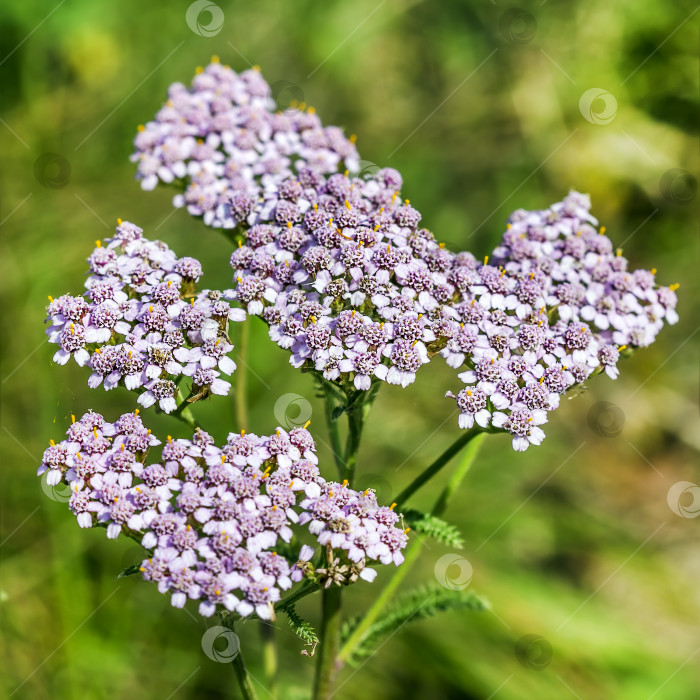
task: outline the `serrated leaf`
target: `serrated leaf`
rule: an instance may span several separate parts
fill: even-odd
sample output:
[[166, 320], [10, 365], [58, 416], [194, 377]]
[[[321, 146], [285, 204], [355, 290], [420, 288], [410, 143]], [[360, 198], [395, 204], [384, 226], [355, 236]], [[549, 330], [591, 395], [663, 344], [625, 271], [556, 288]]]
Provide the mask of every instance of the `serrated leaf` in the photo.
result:
[[310, 652], [305, 649], [300, 652], [307, 656], [313, 656], [317, 645], [319, 643], [319, 639], [311, 625], [300, 617], [297, 613], [294, 606], [292, 604], [283, 611], [287, 614], [289, 624], [294, 632], [306, 645], [311, 647]]
[[122, 578], [130, 576], [139, 573], [142, 562], [137, 562], [127, 567], [121, 572], [118, 574], [117, 579]]
[[409, 510], [403, 513], [404, 519], [408, 525], [414, 532], [428, 536], [455, 549], [462, 549], [464, 545], [463, 537], [457, 527], [431, 514], [422, 512], [417, 510]]
[[[474, 592], [453, 590], [434, 584], [416, 589], [398, 598], [376, 622], [370, 626], [361, 641], [353, 651], [350, 662], [356, 662], [374, 653], [382, 640], [409, 622], [414, 622], [432, 617], [441, 612], [452, 610], [471, 610], [480, 611], [486, 609], [486, 603]], [[360, 623], [363, 617], [359, 616], [344, 623], [341, 632], [341, 638], [344, 643]]]

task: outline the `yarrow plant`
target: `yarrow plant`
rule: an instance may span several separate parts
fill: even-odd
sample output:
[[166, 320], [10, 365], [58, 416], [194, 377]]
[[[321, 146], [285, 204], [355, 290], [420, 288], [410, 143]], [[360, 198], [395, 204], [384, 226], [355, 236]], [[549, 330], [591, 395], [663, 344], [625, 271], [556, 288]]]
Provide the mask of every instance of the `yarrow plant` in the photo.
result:
[[120, 220], [115, 236], [103, 245], [99, 240], [88, 260], [90, 272], [85, 284], [87, 292], [81, 296], [64, 295], [55, 299], [49, 296], [48, 319], [51, 324], [47, 331], [50, 342], [60, 345], [53, 359], [59, 364], [66, 364], [71, 357], [81, 366], [86, 365], [93, 370], [87, 382], [90, 388], [112, 389], [121, 383], [128, 389], [141, 391], [137, 402], [146, 408], [156, 403], [167, 414], [177, 409], [178, 385], [186, 375], [192, 378], [191, 400], [205, 397], [213, 393], [227, 395], [232, 385], [220, 377], [231, 374], [237, 367], [229, 355], [233, 347], [228, 335], [229, 322], [245, 320], [245, 311], [231, 307], [225, 292], [204, 290], [196, 294], [196, 284], [202, 274], [202, 266], [195, 258], [178, 258], [164, 242], [144, 239], [141, 228]]
[[[462, 536], [440, 517], [487, 433], [506, 433], [516, 452], [543, 442], [543, 426], [564, 395], [601, 372], [615, 380], [620, 359], [652, 343], [664, 324], [677, 322], [675, 286], [657, 286], [654, 270], [632, 270], [591, 214], [589, 197], [575, 192], [543, 211], [514, 211], [498, 246], [481, 261], [469, 252], [451, 252], [422, 224], [422, 215], [401, 194], [402, 176], [390, 167], [363, 174], [354, 141], [336, 127], [324, 127], [315, 112], [304, 105], [277, 111], [269, 87], [256, 68], [238, 74], [215, 59], [187, 87], [177, 82], [154, 120], [138, 128], [133, 156], [142, 188], [177, 187], [173, 202], [231, 241], [232, 283], [227, 290], [198, 289], [203, 267], [194, 257], [179, 257], [163, 242], [146, 239], [138, 226], [120, 220], [113, 237], [98, 243], [88, 259], [89, 270], [83, 295], [49, 298], [47, 331], [58, 365], [73, 360], [89, 369], [88, 386], [109, 391], [121, 385], [137, 395], [138, 408], [113, 420], [90, 410], [68, 427], [65, 439], [46, 448], [39, 471], [48, 486], [70, 488], [69, 507], [81, 528], [104, 527], [108, 538], [129, 537], [143, 545], [144, 559], [122, 575], [140, 575], [179, 608], [193, 601], [202, 617], [217, 615], [230, 630], [241, 617], [269, 621], [282, 613], [304, 644], [303, 654], [317, 658], [313, 698], [331, 698], [337, 668], [368, 656], [384, 636], [408, 621], [449, 609], [482, 607], [476, 595], [425, 588], [387, 604], [419, 552], [419, 539], [407, 546], [411, 529], [459, 548]], [[193, 403], [231, 392], [235, 350], [229, 334], [233, 323], [244, 329], [252, 316], [260, 318], [294, 367], [311, 375], [322, 396], [338, 480], [324, 476], [308, 425], [259, 437], [238, 425], [221, 447], [195, 418]], [[374, 491], [352, 488], [365, 419], [383, 383], [409, 388], [423, 364], [444, 360], [462, 386], [446, 396], [457, 403], [461, 435], [389, 504], [379, 504]], [[341, 624], [341, 591], [359, 581], [372, 582], [381, 566], [399, 567], [368, 611]], [[429, 513], [404, 509], [405, 503], [463, 449], [461, 465]], [[188, 425], [188, 437], [156, 437], [141, 419], [140, 409], [167, 413]], [[317, 591], [323, 599], [320, 634], [298, 615], [294, 604]], [[256, 697], [240, 651], [233, 660], [243, 698]], [[274, 638], [265, 632], [267, 681], [274, 682]], [[245, 405], [244, 385], [238, 381], [236, 401]]]
[[[46, 448], [39, 471], [50, 485], [67, 484], [71, 492], [69, 505], [80, 527], [104, 526], [109, 539], [123, 534], [139, 541], [150, 554], [138, 569], [146, 580], [157, 583], [159, 592], [170, 594], [173, 607], [183, 607], [188, 599], [199, 600], [199, 613], [207, 617], [223, 610], [270, 620], [283, 591], [303, 579], [308, 588], [375, 579], [376, 572], [367, 563], [400, 564], [408, 536], [399, 526], [400, 517], [390, 508], [378, 506], [373, 491], [357, 492], [344, 483], [328, 482], [320, 475], [313, 438], [306, 429], [279, 430], [265, 438], [243, 432], [229, 435], [226, 445], [217, 448], [211, 436], [198, 427], [191, 439], [166, 438], [159, 463], [148, 459], [151, 448], [162, 444], [143, 424], [138, 409], [109, 424], [101, 414], [89, 412], [70, 426], [65, 440]], [[315, 546], [303, 545], [293, 566], [288, 561], [294, 528], [308, 530], [315, 538]], [[320, 546], [326, 566], [316, 568], [311, 562]]]
[[476, 271], [463, 270], [465, 283], [458, 305], [461, 343], [472, 346], [469, 355], [446, 348], [447, 362], [453, 367], [468, 367], [458, 376], [467, 386], [455, 396], [460, 411], [459, 426], [504, 429], [513, 435], [513, 449], [523, 451], [531, 444], [539, 445], [545, 434], [540, 426], [547, 421], [547, 413], [557, 408], [561, 396], [596, 373], [604, 372], [615, 380], [621, 355], [651, 344], [665, 323], [677, 322], [675, 287], [656, 287], [654, 279], [656, 271], [630, 270], [621, 250], [616, 250], [590, 213], [590, 198], [573, 191], [565, 200], [542, 212], [514, 211], [501, 243]]

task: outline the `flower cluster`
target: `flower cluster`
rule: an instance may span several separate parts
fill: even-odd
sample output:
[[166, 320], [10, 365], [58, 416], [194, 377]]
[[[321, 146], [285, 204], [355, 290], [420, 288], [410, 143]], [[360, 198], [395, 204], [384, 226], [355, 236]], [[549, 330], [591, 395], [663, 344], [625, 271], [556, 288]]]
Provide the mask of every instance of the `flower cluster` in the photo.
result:
[[[104, 526], [110, 539], [125, 534], [139, 541], [151, 554], [139, 567], [144, 579], [157, 583], [160, 593], [170, 593], [173, 606], [182, 607], [188, 599], [200, 600], [199, 612], [206, 617], [223, 608], [245, 616], [254, 612], [263, 619], [271, 619], [282, 592], [305, 577], [325, 586], [348, 584], [362, 578], [371, 582], [376, 574], [366, 563], [401, 564], [408, 534], [398, 526], [401, 517], [390, 508], [378, 506], [374, 491], [356, 492], [345, 483], [326, 482], [319, 472], [313, 437], [304, 427], [260, 437], [243, 432], [229, 435], [227, 443], [219, 449], [210, 435], [198, 428], [191, 439], [166, 438], [159, 463], [146, 460], [150, 449], [162, 443], [144, 426], [137, 410], [109, 423], [98, 413], [89, 412], [69, 427], [66, 440], [46, 448], [38, 474], [44, 474], [48, 485], [68, 484], [71, 491], [69, 506], [81, 527]], [[294, 528], [308, 530], [321, 548], [327, 565], [316, 569], [311, 562], [316, 549], [304, 544], [298, 552], [290, 544]]]
[[177, 258], [164, 242], [144, 239], [140, 228], [128, 222], [119, 222], [114, 237], [98, 245], [88, 259], [90, 273], [85, 284], [87, 291], [83, 296], [65, 295], [51, 300], [47, 310], [50, 326], [47, 331], [49, 341], [60, 345], [53, 361], [64, 365], [72, 356], [79, 365], [87, 365], [93, 370], [87, 384], [92, 388], [103, 386], [107, 391], [122, 383], [129, 389], [141, 391], [138, 401], [144, 408], [157, 403], [165, 413], [175, 410], [179, 383], [185, 376], [192, 378], [191, 393], [193, 398], [203, 398], [211, 394], [227, 394], [231, 385], [220, 376], [229, 375], [237, 368], [228, 355], [233, 348], [228, 335], [229, 321], [244, 321], [245, 311], [232, 307], [221, 291], [194, 291], [202, 272], [201, 263], [190, 257]]
[[353, 383], [356, 390], [368, 390], [376, 379], [405, 387], [414, 381], [417, 370], [447, 343], [446, 323], [453, 314], [449, 306], [457, 292], [449, 273], [457, 257], [440, 246], [431, 232], [418, 226], [422, 215], [399, 196], [402, 179], [396, 170], [385, 169], [366, 179], [337, 174], [324, 179], [308, 173], [275, 194], [269, 193], [269, 204], [261, 214], [261, 221], [244, 232], [245, 242], [231, 256], [235, 285], [235, 297], [251, 315], [260, 315], [269, 325], [271, 339], [291, 352], [290, 363], [322, 372], [325, 379]]
[[439, 353], [467, 386], [456, 394], [460, 427], [510, 432], [516, 451], [541, 442], [545, 434], [540, 428], [565, 392], [600, 371], [615, 379], [620, 355], [650, 344], [665, 322], [676, 322], [674, 287], [656, 287], [653, 271], [627, 271], [627, 262], [597, 226], [587, 197], [575, 192], [545, 211], [515, 211], [500, 245], [482, 263], [466, 252], [455, 254], [441, 246], [430, 231], [420, 227], [421, 214], [399, 195], [403, 179], [393, 168], [352, 177], [358, 154], [334, 129], [323, 129], [315, 116], [299, 110], [273, 115], [268, 108], [269, 89], [256, 70], [239, 74], [214, 63], [196, 77], [192, 92], [177, 84], [171, 87], [169, 103], [135, 140], [145, 188], [180, 177], [188, 190], [174, 200], [215, 228], [236, 228], [240, 246], [231, 254], [235, 288], [225, 295], [268, 323], [272, 340], [291, 353], [290, 362], [357, 391], [368, 391], [380, 381], [406, 386], [414, 381], [418, 369]]
[[406, 386], [414, 380], [416, 372], [448, 339], [441, 335], [444, 316], [439, 307], [450, 300], [455, 291], [445, 275], [455, 256], [441, 247], [428, 230], [419, 228], [421, 214], [398, 196], [402, 181], [398, 172], [388, 168], [371, 177], [348, 177], [358, 166], [356, 149], [336, 127], [323, 128], [316, 114], [293, 109], [274, 115], [270, 109], [270, 89], [256, 70], [237, 73], [214, 62], [194, 78], [192, 91], [179, 84], [171, 85], [168, 103], [135, 138], [140, 181], [146, 189], [181, 178], [188, 189], [174, 201], [215, 228], [232, 228], [239, 225], [246, 242], [231, 257], [237, 285], [235, 297], [253, 315], [260, 315], [268, 322], [272, 339], [292, 352], [291, 364], [317, 369], [328, 379], [345, 381], [359, 390], [368, 390], [375, 379]]
[[452, 367], [468, 366], [459, 376], [467, 386], [456, 395], [461, 428], [490, 427], [512, 433], [514, 449], [523, 450], [545, 438], [540, 426], [547, 421], [547, 413], [557, 407], [561, 395], [593, 374], [603, 372], [613, 379], [618, 375], [617, 362], [622, 354], [650, 344], [665, 323], [677, 322], [675, 287], [656, 287], [653, 270], [628, 271], [628, 261], [613, 246], [590, 213], [589, 197], [573, 192], [566, 199], [543, 211], [515, 211], [499, 246], [494, 251], [489, 264], [466, 266], [461, 273], [466, 283], [459, 303], [454, 307], [459, 313], [459, 345], [450, 342], [442, 353]]
[[152, 121], [139, 128], [132, 160], [138, 163], [138, 175], [143, 189], [151, 190], [159, 183], [181, 182], [186, 190], [175, 198], [175, 206], [186, 206], [190, 214], [203, 218], [205, 224], [218, 228], [233, 228], [255, 217], [260, 198], [267, 191], [278, 191], [282, 184], [308, 167], [319, 173], [331, 173], [346, 169], [357, 170], [358, 159], [353, 140], [347, 139], [338, 127], [324, 127], [312, 108], [278, 110], [268, 85], [256, 68], [239, 74], [215, 60], [196, 75], [189, 90], [179, 82], [170, 87], [167, 102]]

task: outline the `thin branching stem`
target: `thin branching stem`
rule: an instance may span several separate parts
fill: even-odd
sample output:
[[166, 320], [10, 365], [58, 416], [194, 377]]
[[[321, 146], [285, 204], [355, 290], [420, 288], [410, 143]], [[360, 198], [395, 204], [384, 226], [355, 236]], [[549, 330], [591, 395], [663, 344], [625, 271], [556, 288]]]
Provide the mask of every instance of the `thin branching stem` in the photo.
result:
[[444, 467], [448, 464], [453, 457], [457, 454], [470, 442], [477, 436], [483, 433], [479, 427], [465, 432], [440, 455], [399, 494], [395, 499], [398, 507], [402, 506], [426, 483], [431, 479]]
[[[231, 663], [232, 663], [239, 685], [244, 700], [257, 700], [257, 695], [252, 683], [251, 677], [248, 673], [244, 660], [242, 652], [239, 648]], [[228, 615], [222, 615], [221, 618], [223, 624], [235, 634], [235, 628], [233, 618]]]
[[320, 648], [314, 684], [313, 700], [327, 700], [331, 697], [337, 666], [337, 656], [340, 638], [341, 614], [341, 588], [335, 585], [331, 586], [323, 590], [322, 599], [322, 620], [320, 632]]
[[308, 580], [294, 593], [286, 597], [275, 604], [274, 608], [276, 612], [285, 612], [287, 608], [296, 604], [302, 598], [318, 590], [318, 585]]
[[[415, 537], [405, 552], [405, 559], [402, 565], [398, 567], [389, 581], [341, 649], [339, 656], [340, 662], [347, 662], [351, 657], [353, 652], [362, 641], [371, 626], [394, 595], [417, 560], [421, 550], [422, 540]], [[450, 498], [456, 491], [472, 465], [485, 435], [482, 431], [471, 436], [466, 441], [464, 435], [446, 451], [429, 469], [449, 452], [451, 457], [468, 444], [467, 448], [455, 472], [434, 505], [431, 512], [434, 515], [441, 515], [447, 506]], [[458, 450], [452, 451], [457, 443], [461, 443]], [[444, 465], [442, 463], [435, 473]], [[415, 490], [425, 482], [421, 482]]]
[[345, 463], [343, 459], [343, 453], [339, 429], [339, 422], [332, 416], [336, 406], [333, 391], [325, 384], [323, 384], [325, 405], [325, 411], [326, 421], [331, 441], [331, 445], [335, 462], [340, 476], [342, 477], [345, 471]]
[[178, 403], [176, 410], [169, 415], [180, 420], [194, 430], [198, 427], [200, 427], [192, 412], [190, 403], [188, 401], [181, 387], [179, 387], [177, 399]]
[[[336, 673], [339, 665], [338, 652], [340, 645], [340, 631], [342, 619], [341, 606], [342, 591], [340, 587], [332, 585], [322, 591], [322, 617], [320, 635], [320, 650], [316, 670], [313, 700], [326, 700], [331, 697]], [[354, 476], [354, 469], [361, 440], [365, 417], [369, 407], [368, 398], [374, 398], [376, 390], [369, 395], [356, 395], [357, 403], [348, 409], [348, 434], [346, 443], [344, 476], [351, 483]], [[332, 564], [332, 556], [329, 550], [328, 557], [328, 566]], [[330, 415], [329, 425], [336, 422]], [[348, 405], [351, 401], [351, 395], [348, 394]]]
[[344, 477], [351, 485], [354, 480], [355, 468], [364, 425], [364, 406], [360, 405], [348, 412], [348, 434], [346, 443]]
[[246, 318], [240, 325], [240, 331], [238, 339], [238, 365], [236, 373], [235, 410], [238, 430], [248, 430], [247, 382], [247, 361], [250, 332], [250, 319]]

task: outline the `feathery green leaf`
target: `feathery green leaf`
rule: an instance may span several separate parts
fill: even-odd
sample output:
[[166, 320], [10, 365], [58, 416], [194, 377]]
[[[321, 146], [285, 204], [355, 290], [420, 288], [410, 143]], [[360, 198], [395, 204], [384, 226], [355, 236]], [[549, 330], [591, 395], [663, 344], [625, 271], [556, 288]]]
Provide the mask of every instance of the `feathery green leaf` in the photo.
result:
[[419, 534], [423, 534], [451, 547], [457, 549], [462, 549], [464, 544], [462, 535], [457, 527], [431, 514], [412, 509], [403, 513], [404, 520], [412, 530]]
[[317, 645], [319, 643], [319, 639], [312, 626], [298, 615], [293, 604], [283, 610], [287, 614], [289, 624], [294, 632], [306, 645], [311, 647], [310, 652], [305, 649], [300, 652], [307, 656], [313, 656]]
[[[399, 597], [375, 623], [369, 627], [366, 634], [353, 652], [351, 662], [356, 662], [372, 654], [383, 639], [395, 632], [407, 623], [426, 619], [444, 611], [465, 609], [479, 611], [486, 609], [486, 603], [473, 592], [447, 589], [437, 584], [432, 584], [411, 591]], [[350, 636], [361, 620], [361, 615], [344, 622], [341, 632], [341, 638], [344, 643]]]

